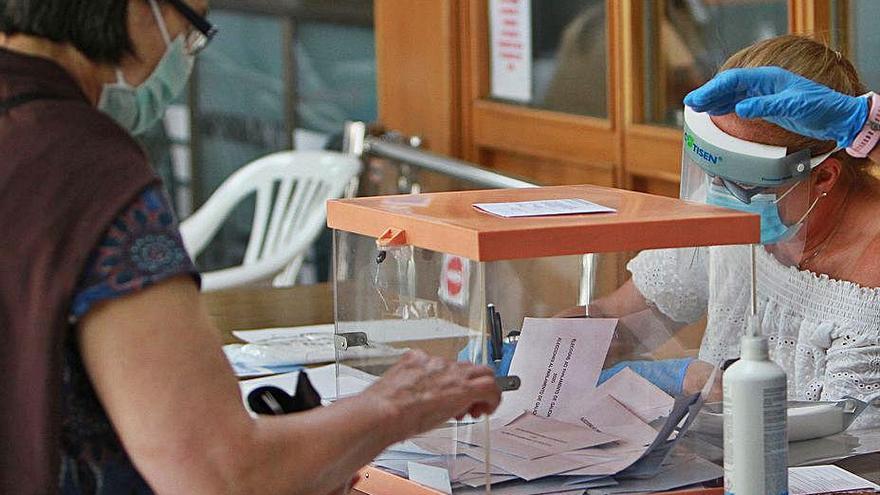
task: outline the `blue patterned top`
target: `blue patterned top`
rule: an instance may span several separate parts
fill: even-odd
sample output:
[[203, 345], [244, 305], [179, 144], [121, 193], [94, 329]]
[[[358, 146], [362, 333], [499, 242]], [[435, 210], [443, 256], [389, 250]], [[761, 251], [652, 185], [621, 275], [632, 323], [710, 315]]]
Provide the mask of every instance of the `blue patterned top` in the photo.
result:
[[[143, 191], [110, 226], [102, 239], [92, 252], [74, 295], [70, 313], [71, 322], [75, 323], [99, 303], [125, 296], [179, 275], [190, 275], [199, 283], [198, 274], [184, 247], [170, 203], [160, 186], [152, 186]], [[97, 397], [81, 360], [75, 331], [71, 331], [65, 340], [62, 389], [62, 433], [60, 486], [62, 494], [148, 494], [152, 492], [132, 464]]]

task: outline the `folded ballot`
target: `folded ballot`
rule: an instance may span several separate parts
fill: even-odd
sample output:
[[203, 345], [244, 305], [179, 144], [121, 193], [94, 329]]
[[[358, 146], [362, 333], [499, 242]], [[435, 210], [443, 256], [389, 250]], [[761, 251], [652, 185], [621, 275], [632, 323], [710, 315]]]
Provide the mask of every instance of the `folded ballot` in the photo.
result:
[[501, 408], [490, 418], [450, 424], [389, 448], [375, 459], [374, 465], [430, 486], [448, 486], [452, 493], [483, 493], [487, 484], [492, 485], [492, 493], [532, 495], [547, 493], [585, 493], [607, 494], [675, 488], [721, 477], [721, 468], [691, 455], [671, 454], [703, 404], [700, 394], [673, 398], [627, 367], [598, 386], [596, 386], [618, 321], [611, 319], [526, 319], [509, 372], [523, 382], [518, 390], [505, 393]]

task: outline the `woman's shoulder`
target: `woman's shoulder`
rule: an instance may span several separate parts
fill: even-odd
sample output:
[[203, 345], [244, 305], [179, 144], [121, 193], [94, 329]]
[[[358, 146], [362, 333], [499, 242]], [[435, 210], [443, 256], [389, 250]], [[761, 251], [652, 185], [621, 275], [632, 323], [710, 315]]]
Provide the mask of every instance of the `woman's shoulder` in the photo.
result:
[[89, 178], [70, 182], [68, 186], [82, 191], [99, 190], [128, 197], [157, 178], [144, 149], [132, 136], [109, 116], [89, 105], [75, 101], [47, 102], [48, 107], [38, 112], [37, 122], [28, 130], [20, 131], [28, 135], [27, 139], [36, 143], [33, 149], [44, 149], [48, 158], [40, 167], [47, 172], [54, 170], [62, 163], [66, 176]]
[[880, 182], [874, 181], [870, 189], [873, 193], [865, 200], [860, 203], [859, 226], [857, 235], [851, 243], [862, 251], [853, 258], [852, 266], [847, 270], [853, 282], [863, 287], [880, 288], [880, 248], [880, 224], [877, 220], [880, 209]]
[[140, 144], [108, 115], [82, 100], [47, 97], [30, 102], [27, 109], [17, 121], [13, 132], [6, 135], [5, 143], [28, 143], [28, 148], [44, 157], [45, 167], [56, 168], [55, 162], [63, 161], [66, 170], [72, 173], [90, 171], [94, 174], [118, 170], [122, 173], [133, 174], [137, 168], [143, 171], [150, 169], [147, 157]]

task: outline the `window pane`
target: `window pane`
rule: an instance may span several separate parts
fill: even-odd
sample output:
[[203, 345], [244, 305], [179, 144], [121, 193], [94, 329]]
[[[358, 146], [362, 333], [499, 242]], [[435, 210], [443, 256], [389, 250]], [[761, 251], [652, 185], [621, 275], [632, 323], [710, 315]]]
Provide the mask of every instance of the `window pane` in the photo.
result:
[[551, 2], [516, 0], [492, 0], [489, 7], [492, 26], [490, 40], [492, 59], [492, 95], [494, 99], [550, 110], [599, 117], [607, 117], [607, 87], [606, 14], [604, 0], [559, 0]]
[[[196, 197], [203, 202], [234, 172], [246, 164], [269, 153], [290, 148], [291, 144], [285, 101], [285, 31], [283, 18], [216, 10], [210, 17], [223, 31], [199, 57], [195, 81], [197, 85], [196, 116]], [[212, 270], [240, 264], [247, 246], [253, 215], [253, 198], [249, 198], [237, 207], [209, 246], [197, 260], [200, 270]]]
[[880, 35], [873, 24], [880, 14], [880, 2], [867, 0], [849, 0], [847, 20], [848, 28], [846, 35], [848, 45], [847, 50], [849, 58], [855, 65], [866, 87], [875, 90], [880, 90], [880, 64], [877, 59], [880, 55]]
[[724, 61], [737, 51], [757, 41], [787, 33], [787, 0], [718, 0], [711, 2], [701, 2], [689, 0], [669, 0], [662, 2], [643, 0], [644, 18], [644, 86], [643, 119], [648, 123], [675, 126], [682, 126], [682, 100], [687, 93], [709, 80]]
[[322, 133], [328, 136], [340, 134], [347, 120], [374, 122], [377, 118], [377, 82], [374, 32], [372, 27], [347, 25], [311, 21], [297, 23], [294, 50], [297, 79], [297, 117], [296, 124], [298, 129]]
[[[228, 8], [211, 10], [211, 21], [220, 27], [220, 33], [198, 58], [190, 95], [185, 95], [167, 112], [164, 120], [142, 138], [171, 194], [180, 217], [185, 218], [207, 200], [231, 174], [256, 159], [277, 151], [291, 149], [337, 149], [340, 145], [344, 122], [348, 120], [374, 121], [376, 117], [376, 69], [374, 31], [371, 23], [361, 18], [327, 15], [316, 18], [279, 15], [267, 5], [265, 14]], [[197, 260], [198, 267], [205, 272], [241, 264], [250, 234], [254, 201], [252, 197], [241, 202]]]

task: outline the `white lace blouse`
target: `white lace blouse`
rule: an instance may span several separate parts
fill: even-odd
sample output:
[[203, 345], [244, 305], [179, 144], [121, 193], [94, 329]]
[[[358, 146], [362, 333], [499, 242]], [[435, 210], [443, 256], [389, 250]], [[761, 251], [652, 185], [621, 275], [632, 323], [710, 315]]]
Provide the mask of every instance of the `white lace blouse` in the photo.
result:
[[[880, 288], [865, 288], [853, 283], [783, 265], [763, 249], [758, 249], [756, 258], [758, 278], [757, 309], [763, 333], [769, 337], [771, 358], [787, 371], [789, 398], [800, 400], [836, 400], [848, 395], [864, 400], [878, 399], [862, 415], [853, 427], [880, 427]], [[708, 313], [708, 325], [701, 344], [699, 358], [715, 365], [739, 356], [739, 341], [745, 330], [750, 307], [749, 246], [675, 249], [647, 251], [640, 254], [628, 264], [634, 283], [647, 301], [673, 320], [683, 323], [695, 322]]]

